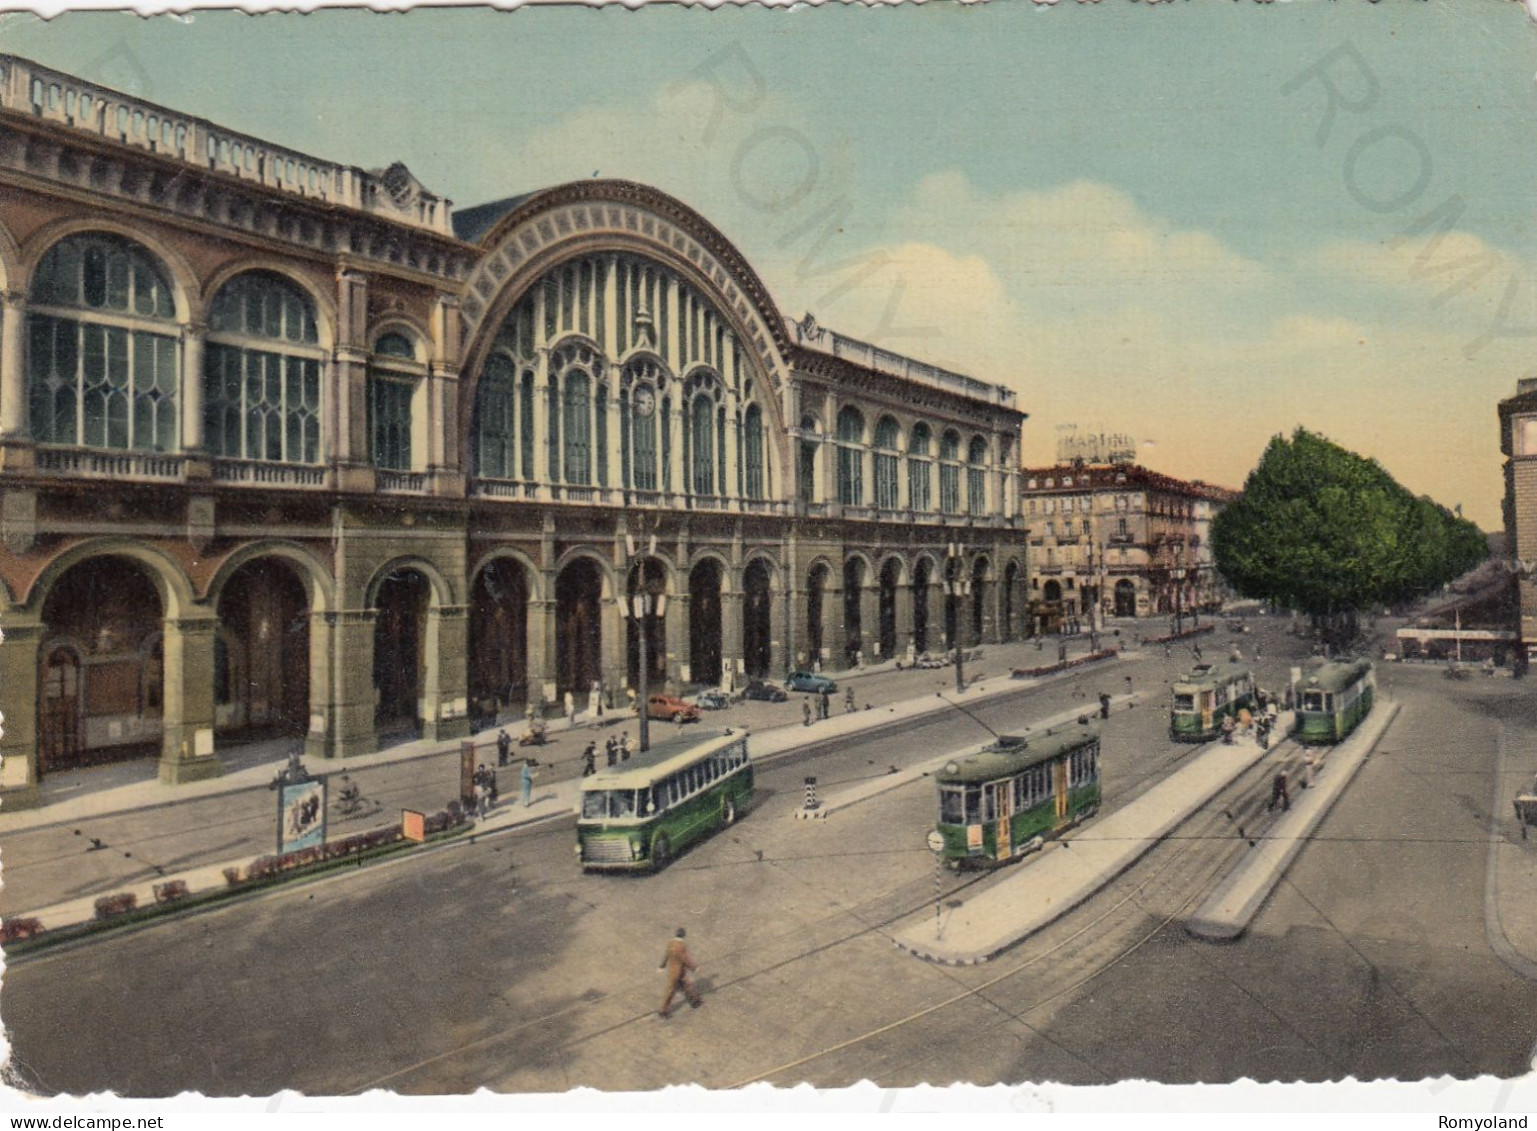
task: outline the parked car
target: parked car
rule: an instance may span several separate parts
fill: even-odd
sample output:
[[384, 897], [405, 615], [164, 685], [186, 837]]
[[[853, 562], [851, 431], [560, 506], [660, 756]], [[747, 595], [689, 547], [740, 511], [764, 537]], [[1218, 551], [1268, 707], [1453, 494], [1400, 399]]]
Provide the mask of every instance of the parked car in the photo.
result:
[[675, 696], [661, 694], [648, 697], [648, 718], [688, 722], [698, 721], [700, 714], [699, 708]]
[[694, 702], [701, 710], [719, 710], [727, 708], [730, 703], [729, 698], [719, 690], [711, 689], [700, 693], [694, 697]]
[[785, 702], [788, 697], [786, 691], [771, 682], [755, 680], [748, 683], [742, 693], [742, 699], [771, 702]]
[[797, 671], [791, 673], [786, 682], [787, 690], [795, 692], [805, 692], [817, 694], [826, 693], [835, 693], [838, 689], [836, 682], [828, 677], [807, 671]]
[[946, 659], [942, 656], [924, 652], [917, 657], [914, 666], [918, 669], [939, 669], [947, 666]]

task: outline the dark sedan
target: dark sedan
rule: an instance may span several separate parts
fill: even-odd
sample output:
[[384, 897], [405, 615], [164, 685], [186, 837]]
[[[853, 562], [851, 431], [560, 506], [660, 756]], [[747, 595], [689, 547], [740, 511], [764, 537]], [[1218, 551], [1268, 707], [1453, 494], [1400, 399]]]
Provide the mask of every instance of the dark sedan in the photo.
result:
[[788, 697], [786, 691], [771, 682], [763, 681], [752, 681], [744, 689], [742, 693], [742, 699], [772, 702], [785, 702]]

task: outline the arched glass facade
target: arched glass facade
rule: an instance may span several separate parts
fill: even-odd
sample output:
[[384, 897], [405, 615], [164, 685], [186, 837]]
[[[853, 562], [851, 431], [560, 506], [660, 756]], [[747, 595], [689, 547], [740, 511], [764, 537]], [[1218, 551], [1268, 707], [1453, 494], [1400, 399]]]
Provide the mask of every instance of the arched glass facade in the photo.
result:
[[231, 458], [309, 464], [321, 460], [321, 355], [314, 305], [298, 286], [274, 273], [258, 271], [235, 276], [218, 291], [210, 307], [208, 342], [205, 355], [205, 443], [213, 454]]
[[173, 297], [164, 271], [145, 249], [119, 236], [93, 233], [67, 237], [47, 251], [38, 267], [30, 296], [27, 349], [27, 379], [31, 431], [38, 442], [102, 448], [172, 452], [179, 447], [177, 424], [180, 376], [179, 351]]

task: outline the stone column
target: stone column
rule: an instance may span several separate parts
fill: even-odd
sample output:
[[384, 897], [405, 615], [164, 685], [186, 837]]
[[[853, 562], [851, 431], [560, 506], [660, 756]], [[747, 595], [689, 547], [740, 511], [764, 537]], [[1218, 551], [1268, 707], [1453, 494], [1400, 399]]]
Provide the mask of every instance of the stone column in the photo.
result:
[[859, 600], [862, 641], [861, 645], [865, 664], [875, 663], [879, 659], [889, 659], [889, 656], [877, 656], [875, 649], [880, 640], [879, 594], [879, 585], [878, 580], [872, 584], [865, 584], [860, 589]]
[[434, 741], [464, 737], [470, 733], [468, 713], [467, 666], [468, 606], [438, 606], [428, 608], [425, 620], [424, 675], [420, 713], [424, 739]]
[[670, 465], [664, 489], [675, 497], [686, 494], [687, 470], [685, 465], [683, 444], [684, 418], [687, 406], [681, 399], [681, 386], [674, 382], [674, 393], [672, 409], [667, 424], [669, 439]]
[[606, 426], [604, 440], [607, 453], [605, 459], [606, 475], [601, 486], [609, 488], [621, 488], [624, 482], [622, 463], [624, 456], [621, 434], [619, 388], [620, 370], [610, 368], [607, 381], [608, 391], [605, 405], [601, 410], [605, 415]]
[[[665, 616], [665, 637], [667, 653], [666, 669], [667, 689], [673, 692], [680, 690], [681, 684], [691, 678], [692, 672], [685, 674], [690, 658], [689, 652], [691, 605], [690, 596], [686, 593], [669, 595]], [[655, 693], [661, 689], [652, 688], [650, 693]]]
[[738, 439], [740, 434], [739, 423], [740, 406], [734, 393], [728, 392], [725, 403], [725, 439], [724, 443], [726, 455], [724, 472], [726, 481], [720, 485], [719, 494], [723, 500], [740, 500], [740, 494], [738, 490], [738, 469], [740, 458]]
[[622, 709], [628, 698], [622, 693], [628, 682], [627, 660], [628, 630], [629, 622], [623, 607], [623, 591], [624, 577], [619, 577], [620, 595], [602, 598], [600, 609], [600, 622], [603, 644], [602, 670], [605, 710], [607, 710], [607, 692], [613, 691], [616, 712]]
[[323, 614], [332, 647], [329, 696], [325, 706], [328, 747], [333, 757], [346, 757], [375, 752], [378, 746], [375, 724], [378, 694], [373, 681], [374, 634], [377, 612], [370, 607]]
[[214, 753], [215, 708], [213, 683], [214, 645], [218, 623], [215, 617], [205, 615], [165, 619], [163, 623], [162, 666], [163, 692], [163, 731], [159, 778], [164, 785], [202, 780], [222, 774], [222, 767]]
[[[769, 592], [769, 634], [770, 638], [769, 661], [770, 678], [777, 678], [785, 672], [792, 669], [795, 661], [791, 645], [804, 651], [804, 619], [802, 606], [801, 624], [797, 627], [792, 623], [796, 616], [794, 601], [797, 594], [781, 585], [771, 585]], [[795, 633], [793, 642], [786, 637], [791, 633]]]
[[[534, 478], [538, 486], [539, 496], [547, 499], [552, 497], [550, 486], [554, 483], [554, 470], [551, 466], [549, 441], [550, 429], [550, 389], [549, 352], [547, 346], [537, 349], [534, 390]], [[540, 287], [537, 292], [542, 294], [544, 288]]]
[[333, 685], [336, 641], [333, 621], [327, 613], [312, 611], [309, 615], [309, 671], [310, 675], [309, 718], [306, 729], [305, 756], [312, 759], [335, 757], [336, 718], [330, 698]]
[[40, 701], [38, 680], [40, 657], [38, 653], [45, 628], [40, 622], [13, 611], [5, 614], [3, 624], [4, 639], [0, 643], [0, 687], [4, 688], [5, 716], [0, 744], [0, 805], [4, 811], [35, 806], [41, 803], [36, 703]]
[[0, 298], [4, 305], [0, 310], [0, 438], [24, 438], [28, 433], [26, 372], [25, 367], [26, 317], [26, 296], [22, 291], [6, 291]]
[[743, 625], [744, 595], [741, 591], [728, 588], [730, 582], [724, 578], [721, 596], [722, 659], [723, 674], [722, 682], [737, 688], [742, 683], [737, 666], [743, 655]]
[[[530, 598], [527, 609], [527, 674], [529, 703], [537, 704], [542, 701], [547, 707], [554, 702], [556, 678], [554, 648], [556, 603], [552, 600], [539, 600]], [[547, 574], [544, 579], [545, 591], [553, 594], [553, 577]]]
[[207, 325], [203, 323], [190, 323], [182, 326], [182, 360], [180, 417], [182, 450], [187, 453], [201, 453], [205, 447], [204, 424], [204, 360]]
[[[842, 669], [847, 662], [845, 649], [847, 638], [845, 595], [841, 579], [830, 573], [828, 586], [824, 589], [822, 615], [824, 657], [822, 661], [824, 669]], [[813, 661], [819, 657], [809, 657]]]
[[[897, 658], [901, 658], [905, 664], [908, 651], [913, 646], [914, 636], [914, 608], [912, 588], [910, 584], [898, 584], [895, 593], [895, 639], [897, 651]], [[889, 660], [894, 657], [882, 657]]]
[[345, 489], [373, 490], [367, 407], [367, 327], [368, 279], [359, 272], [344, 270], [337, 275], [338, 315], [331, 374], [327, 375], [334, 391], [330, 403], [327, 450], [341, 468], [339, 486]]

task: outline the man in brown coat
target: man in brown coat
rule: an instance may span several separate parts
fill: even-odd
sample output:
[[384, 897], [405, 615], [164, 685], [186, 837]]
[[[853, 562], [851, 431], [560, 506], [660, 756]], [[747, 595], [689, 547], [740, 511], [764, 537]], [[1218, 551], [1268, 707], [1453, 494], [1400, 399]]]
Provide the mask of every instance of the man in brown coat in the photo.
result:
[[661, 966], [667, 969], [667, 985], [659, 1012], [663, 1020], [671, 1016], [671, 1004], [677, 991], [681, 988], [692, 1008], [698, 1008], [703, 1002], [689, 975], [697, 966], [685, 943], [686, 930], [680, 926], [673, 939], [669, 941]]

